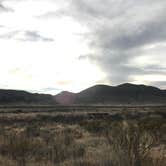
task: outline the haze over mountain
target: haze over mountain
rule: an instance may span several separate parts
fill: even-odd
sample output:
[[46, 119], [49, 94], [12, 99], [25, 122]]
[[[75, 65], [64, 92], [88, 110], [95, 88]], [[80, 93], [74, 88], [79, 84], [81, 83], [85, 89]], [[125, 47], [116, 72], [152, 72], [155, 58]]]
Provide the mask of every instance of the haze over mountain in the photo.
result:
[[65, 104], [74, 104], [76, 100], [76, 93], [74, 93], [66, 91], [62, 91], [62, 92], [56, 95], [55, 98], [56, 102], [63, 105], [63, 104], [67, 105]]
[[62, 91], [62, 92], [54, 96], [52, 95], [43, 94], [31, 93], [25, 91], [9, 90], [0, 90], [0, 104], [50, 104], [71, 105], [83, 105], [98, 104], [96, 105], [105, 104], [125, 104], [123, 105], [130, 104], [165, 104], [166, 102], [166, 90], [162, 90], [158, 88], [150, 86], [142, 85], [138, 85], [126, 83], [116, 86], [100, 85], [96, 85], [92, 87], [86, 89], [78, 93], [74, 93], [66, 91]]

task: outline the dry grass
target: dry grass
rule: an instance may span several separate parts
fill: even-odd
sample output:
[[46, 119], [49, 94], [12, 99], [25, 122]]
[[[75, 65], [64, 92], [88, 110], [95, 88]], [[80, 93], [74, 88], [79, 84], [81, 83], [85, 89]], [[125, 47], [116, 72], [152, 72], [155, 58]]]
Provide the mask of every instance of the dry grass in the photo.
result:
[[[30, 119], [23, 124], [24, 119], [28, 118], [33, 115], [20, 113], [21, 115], [14, 114], [3, 116], [4, 120], [0, 127], [0, 165], [5, 166], [80, 166], [166, 166], [166, 122], [165, 118], [157, 116], [149, 117], [142, 117], [139, 119], [131, 120], [115, 118], [115, 120], [104, 119], [84, 119], [73, 124], [61, 123], [54, 122], [51, 115], [47, 114], [46, 118], [38, 117], [35, 121]], [[12, 119], [16, 123], [11, 123], [8, 119]], [[17, 120], [21, 118], [21, 122]], [[5, 117], [7, 120], [5, 123]]]

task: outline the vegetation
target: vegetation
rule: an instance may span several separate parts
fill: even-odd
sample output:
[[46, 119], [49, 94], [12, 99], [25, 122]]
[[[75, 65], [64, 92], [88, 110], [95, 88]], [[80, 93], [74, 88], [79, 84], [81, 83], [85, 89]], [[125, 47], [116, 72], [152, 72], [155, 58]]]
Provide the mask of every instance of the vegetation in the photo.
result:
[[[166, 120], [163, 114], [160, 111], [160, 116], [156, 113], [145, 114], [148, 116], [140, 116], [140, 118], [131, 119], [129, 115], [124, 116], [121, 112], [123, 118], [117, 118], [117, 116], [112, 116], [115, 118], [106, 118], [107, 114], [102, 114], [100, 119], [97, 115], [95, 118], [95, 113], [88, 113], [85, 117], [85, 113], [80, 115], [84, 117], [80, 120], [71, 122], [66, 120], [62, 122], [60, 114], [54, 116], [50, 113], [46, 114], [38, 113], [25, 113], [21, 112], [1, 114], [0, 127], [0, 165], [5, 166], [82, 166], [166, 166]], [[71, 115], [75, 120], [75, 114], [68, 114], [62, 117], [71, 119]], [[60, 119], [58, 123], [57, 117]]]

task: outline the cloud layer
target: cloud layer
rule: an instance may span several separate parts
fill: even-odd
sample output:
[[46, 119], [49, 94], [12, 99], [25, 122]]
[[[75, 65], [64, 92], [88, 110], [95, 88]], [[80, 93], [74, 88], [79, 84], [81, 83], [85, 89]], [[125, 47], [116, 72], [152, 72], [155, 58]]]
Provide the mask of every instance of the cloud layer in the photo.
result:
[[0, 13], [7, 12], [14, 12], [13, 9], [4, 5], [3, 4], [2, 2], [4, 1], [0, 1]]
[[[96, 83], [120, 84], [126, 82], [152, 84], [166, 89], [166, 68], [165, 64], [166, 58], [165, 54], [166, 50], [166, 1], [162, 0], [107, 0], [49, 0], [45, 1], [41, 0], [0, 0], [0, 44], [3, 45], [3, 57], [1, 54], [1, 60], [7, 63], [10, 58], [12, 59], [11, 64], [2, 67], [4, 63], [0, 64], [0, 74], [4, 76], [6, 82], [0, 84], [10, 87], [14, 86], [9, 81], [12, 76], [17, 78], [21, 85], [26, 85], [25, 89], [35, 89], [37, 86], [36, 81], [39, 80], [42, 84], [39, 89], [43, 89], [43, 91], [48, 91], [47, 87], [51, 87], [52, 91], [59, 89], [78, 91]], [[9, 72], [1, 73], [5, 70], [10, 71], [18, 67], [23, 72], [11, 73]], [[14, 84], [17, 85], [17, 80]]]
[[34, 42], [38, 41], [49, 42], [51, 42], [55, 40], [52, 38], [48, 38], [41, 35], [36, 31], [11, 31], [6, 33], [5, 33], [1, 35], [0, 36], [1, 39], [12, 39], [20, 41], [25, 41]]
[[[125, 0], [127, 1], [119, 0], [105, 0], [104, 2], [101, 0], [93, 0], [89, 1], [85, 0], [72, 0], [69, 7], [65, 14], [77, 20], [80, 24], [85, 25], [89, 28], [90, 32], [89, 34], [83, 34], [89, 41], [89, 47], [93, 50], [93, 54], [84, 55], [84, 59], [88, 59], [92, 62], [100, 66], [103, 71], [107, 73], [107, 79], [113, 84], [118, 84], [124, 82], [139, 82], [143, 81], [134, 79], [138, 76], [155, 75], [166, 75], [166, 69], [162, 67], [165, 65], [162, 61], [164, 58], [166, 39], [166, 12], [165, 14], [166, 6], [166, 2], [162, 0], [155, 1], [151, 0]], [[149, 83], [155, 84], [156, 80], [158, 86], [159, 85], [159, 81], [155, 79]], [[58, 11], [64, 15], [65, 11]], [[150, 61], [144, 61], [147, 57]], [[148, 80], [145, 79], [143, 80], [148, 83]], [[160, 85], [163, 86], [163, 80]]]

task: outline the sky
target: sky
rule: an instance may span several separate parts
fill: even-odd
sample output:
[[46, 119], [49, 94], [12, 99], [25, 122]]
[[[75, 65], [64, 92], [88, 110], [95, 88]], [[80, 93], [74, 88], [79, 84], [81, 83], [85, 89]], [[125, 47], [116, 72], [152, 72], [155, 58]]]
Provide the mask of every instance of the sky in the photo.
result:
[[19, 89], [34, 92], [55, 94], [63, 90], [78, 92], [90, 86], [97, 84], [101, 84], [116, 85], [128, 82], [138, 84], [146, 84], [156, 86], [163, 89], [166, 89], [166, 29], [166, 0], [158, 0], [102, 0], [0, 0], [0, 78], [0, 89]]

